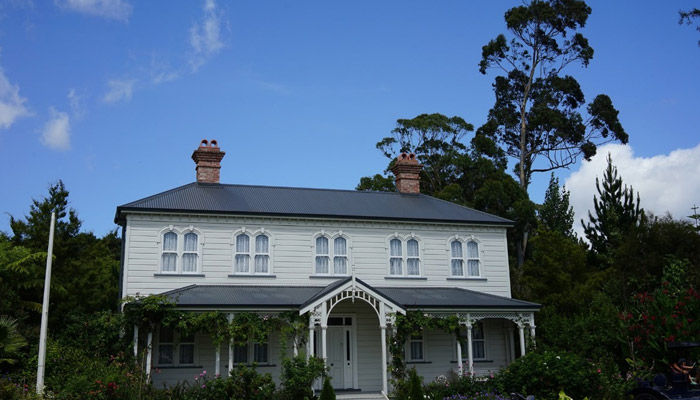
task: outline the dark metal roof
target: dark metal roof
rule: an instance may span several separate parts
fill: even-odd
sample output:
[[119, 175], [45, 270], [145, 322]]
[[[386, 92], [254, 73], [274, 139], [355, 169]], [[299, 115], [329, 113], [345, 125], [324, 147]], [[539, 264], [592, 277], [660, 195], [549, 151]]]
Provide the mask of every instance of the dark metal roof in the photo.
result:
[[[310, 298], [301, 305], [300, 308], [303, 308], [326, 295], [333, 292], [340, 287], [348, 283], [353, 277], [346, 277], [328, 285], [312, 297]], [[355, 282], [358, 284], [376, 292], [378, 294], [398, 306], [401, 306], [401, 303], [395, 300], [388, 296], [383, 292], [367, 284], [363, 281], [358, 278], [355, 278]]]
[[123, 223], [124, 219], [123, 213], [131, 211], [204, 213], [244, 215], [266, 215], [320, 217], [363, 219], [409, 220], [444, 222], [473, 223], [495, 225], [513, 225], [510, 220], [421, 194], [404, 194], [392, 192], [376, 192], [360, 191], [238, 185], [192, 183], [117, 207], [115, 223]]
[[[256, 307], [280, 307], [299, 308], [313, 298], [317, 298], [321, 292], [328, 293], [328, 287], [337, 288], [339, 282], [335, 282], [326, 287], [314, 286], [266, 286], [244, 285], [193, 285], [163, 293], [180, 307], [243, 307], [247, 308]], [[539, 304], [457, 288], [445, 288], [427, 287], [421, 288], [371, 287], [376, 292], [402, 305], [406, 308], [448, 308], [483, 309], [526, 309], [531, 310], [540, 308]]]

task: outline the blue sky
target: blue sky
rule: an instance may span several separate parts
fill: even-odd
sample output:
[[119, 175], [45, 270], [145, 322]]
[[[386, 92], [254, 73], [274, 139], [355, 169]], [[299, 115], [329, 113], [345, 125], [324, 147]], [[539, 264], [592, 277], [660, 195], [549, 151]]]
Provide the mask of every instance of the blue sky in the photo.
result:
[[[484, 76], [477, 71], [482, 46], [504, 30], [503, 12], [520, 2], [413, 1], [353, 2], [166, 1], [92, 0], [11, 0], [0, 3], [0, 157], [5, 170], [0, 175], [0, 230], [9, 231], [9, 214], [19, 217], [27, 213], [32, 199], [45, 195], [50, 184], [62, 178], [71, 194], [71, 204], [84, 222], [84, 228], [101, 235], [114, 228], [113, 219], [116, 206], [193, 181], [196, 173], [190, 156], [202, 139], [216, 139], [227, 154], [222, 163], [222, 182], [231, 183], [353, 189], [361, 177], [381, 172], [388, 162], [374, 146], [394, 128], [396, 119], [436, 112], [460, 116], [477, 126], [483, 123], [494, 99], [491, 87], [495, 72]], [[571, 66], [565, 71], [579, 79], [588, 100], [603, 92], [611, 96], [630, 139], [630, 145], [605, 147], [592, 163], [581, 163], [558, 174], [570, 190], [579, 218], [591, 205], [596, 176], [602, 173], [604, 156], [610, 151], [624, 179], [641, 193], [643, 205], [658, 214], [669, 211], [678, 217], [689, 215], [693, 203], [700, 204], [700, 59], [699, 34], [693, 27], [678, 25], [678, 10], [698, 7], [697, 1], [657, 2], [590, 1], [593, 12], [584, 31], [596, 53], [589, 67]], [[549, 177], [541, 175], [531, 185], [531, 198], [540, 202]]]

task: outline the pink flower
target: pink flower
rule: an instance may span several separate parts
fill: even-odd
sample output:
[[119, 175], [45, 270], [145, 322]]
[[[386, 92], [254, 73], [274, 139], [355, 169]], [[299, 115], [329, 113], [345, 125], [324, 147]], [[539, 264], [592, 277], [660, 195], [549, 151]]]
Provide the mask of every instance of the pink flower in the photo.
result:
[[597, 373], [601, 374], [599, 373], [601, 373], [601, 369], [599, 367], [597, 370]]

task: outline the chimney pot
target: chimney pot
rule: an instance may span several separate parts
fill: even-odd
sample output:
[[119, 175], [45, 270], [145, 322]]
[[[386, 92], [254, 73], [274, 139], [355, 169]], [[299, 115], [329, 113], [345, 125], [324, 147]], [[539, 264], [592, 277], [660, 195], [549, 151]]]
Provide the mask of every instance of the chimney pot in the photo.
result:
[[196, 164], [196, 178], [198, 183], [220, 183], [220, 163], [226, 152], [221, 151], [216, 140], [207, 141], [205, 138], [201, 142], [199, 147], [192, 153], [192, 158]]
[[397, 191], [401, 193], [409, 193], [420, 194], [420, 172], [422, 168], [418, 161], [413, 153], [403, 153], [398, 156], [394, 165], [391, 169], [395, 177]]

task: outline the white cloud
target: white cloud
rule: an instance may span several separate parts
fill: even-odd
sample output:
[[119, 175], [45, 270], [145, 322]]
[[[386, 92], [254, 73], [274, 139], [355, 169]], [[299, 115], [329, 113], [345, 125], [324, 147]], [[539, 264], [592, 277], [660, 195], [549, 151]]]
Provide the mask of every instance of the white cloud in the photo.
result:
[[593, 196], [597, 194], [594, 178], [602, 179], [603, 173], [607, 165], [606, 156], [610, 153], [614, 164], [625, 185], [633, 187], [635, 193], [639, 193], [641, 206], [659, 217], [669, 212], [677, 219], [682, 219], [691, 214], [693, 204], [700, 204], [700, 144], [693, 148], [675, 150], [669, 153], [646, 158], [634, 156], [633, 149], [629, 146], [611, 144], [599, 148], [596, 156], [589, 162], [583, 162], [579, 170], [571, 174], [565, 181], [566, 188], [571, 192], [570, 201], [576, 214], [574, 227], [578, 234], [582, 237], [581, 219], [588, 223], [588, 209], [593, 210]]
[[156, 59], [155, 57], [152, 57], [150, 68], [150, 73], [151, 83], [157, 85], [163, 83], [172, 81], [180, 77], [180, 73], [171, 69], [169, 65]]
[[112, 103], [120, 101], [130, 101], [132, 97], [134, 85], [135, 85], [136, 81], [135, 79], [127, 79], [123, 80], [109, 80], [108, 85], [110, 89], [108, 93], [103, 97], [103, 101], [107, 103]]
[[74, 88], [70, 89], [68, 94], [68, 98], [72, 113], [75, 118], [79, 120], [83, 118], [86, 112], [86, 108], [84, 103], [84, 99], [85, 95], [83, 94], [79, 94]]
[[127, 22], [132, 12], [132, 5], [123, 0], [55, 0], [56, 5], [63, 9], [89, 15]]
[[190, 42], [192, 49], [192, 54], [189, 61], [193, 71], [195, 71], [200, 67], [212, 56], [216, 54], [223, 48], [224, 44], [221, 34], [221, 28], [222, 22], [220, 13], [217, 10], [217, 6], [214, 0], [205, 0], [204, 11], [204, 15], [202, 19], [190, 28]]
[[6, 76], [5, 77], [4, 72], [0, 67], [0, 129], [8, 129], [17, 119], [31, 115], [31, 113], [25, 105], [27, 99], [20, 96], [19, 93], [19, 87], [10, 83]]
[[67, 113], [57, 111], [51, 106], [49, 110], [50, 117], [48, 122], [44, 126], [40, 140], [42, 144], [54, 150], [64, 151], [70, 149], [70, 132], [71, 134], [70, 118]]

